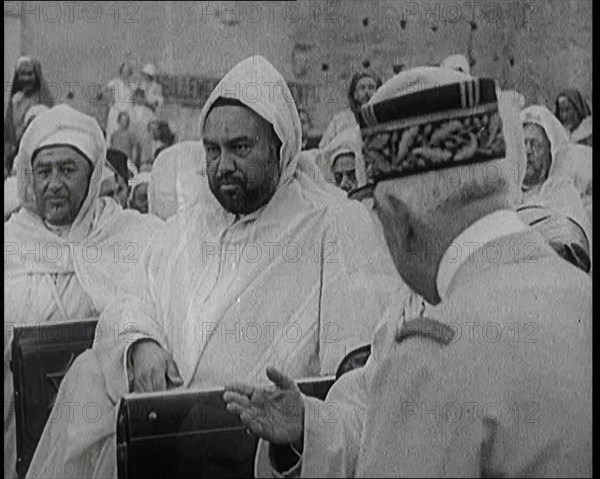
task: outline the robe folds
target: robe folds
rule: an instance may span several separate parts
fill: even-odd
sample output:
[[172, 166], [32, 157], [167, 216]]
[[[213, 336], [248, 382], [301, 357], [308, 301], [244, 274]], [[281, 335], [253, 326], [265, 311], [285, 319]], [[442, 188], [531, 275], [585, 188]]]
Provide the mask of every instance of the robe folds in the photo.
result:
[[98, 328], [116, 323], [120, 326], [117, 336], [102, 335], [92, 349], [78, 357], [63, 381], [56, 402], [98, 403], [103, 415], [92, 424], [76, 413], [74, 420], [48, 421], [26, 477], [116, 477], [115, 409], [121, 397], [130, 391], [126, 363], [130, 344], [142, 338], [152, 338], [173, 356], [187, 388], [218, 387], [234, 381], [265, 381], [265, 367], [272, 364], [296, 378], [333, 374], [346, 353], [368, 342], [391, 297], [408, 297], [410, 293], [396, 271], [383, 238], [377, 234], [368, 211], [359, 203], [348, 200], [343, 192], [331, 185], [315, 182], [313, 175], [318, 167], [308, 156], [300, 155], [301, 133], [299, 118], [289, 90], [280, 74], [263, 57], [253, 57], [238, 64], [217, 86], [204, 108], [201, 123], [222, 91], [235, 92], [243, 82], [272, 86], [273, 97], [266, 96], [257, 102], [247, 102], [247, 106], [271, 123], [282, 144], [280, 152], [281, 179], [273, 197], [255, 212], [239, 217], [223, 209], [213, 196], [199, 195], [203, 200], [171, 217], [152, 240], [119, 300], [101, 314]]
[[[261, 442], [256, 463], [257, 477], [517, 477], [590, 476], [592, 471], [592, 320], [591, 279], [575, 267], [560, 259], [537, 232], [529, 230], [495, 239], [493, 248], [479, 248], [458, 269], [441, 304], [427, 311], [426, 316], [452, 326], [455, 336], [446, 347], [419, 336], [398, 343], [394, 340], [401, 325], [399, 310], [390, 310], [375, 333], [372, 353], [365, 367], [347, 373], [334, 384], [324, 402], [307, 396], [302, 459], [292, 470], [280, 473], [271, 466], [268, 443]], [[323, 412], [334, 410], [335, 414], [328, 418]]]

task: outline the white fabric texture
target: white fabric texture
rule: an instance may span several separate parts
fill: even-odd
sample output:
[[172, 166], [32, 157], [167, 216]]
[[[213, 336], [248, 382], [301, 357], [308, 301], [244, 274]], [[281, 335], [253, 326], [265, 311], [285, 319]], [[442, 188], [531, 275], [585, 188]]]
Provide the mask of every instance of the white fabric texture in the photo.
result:
[[205, 152], [204, 147], [200, 141], [188, 141], [178, 143], [163, 150], [157, 157], [153, 165], [148, 195], [150, 212], [165, 220], [179, 212], [186, 210], [200, 202], [207, 207], [217, 210], [222, 208], [210, 190], [206, 173]]

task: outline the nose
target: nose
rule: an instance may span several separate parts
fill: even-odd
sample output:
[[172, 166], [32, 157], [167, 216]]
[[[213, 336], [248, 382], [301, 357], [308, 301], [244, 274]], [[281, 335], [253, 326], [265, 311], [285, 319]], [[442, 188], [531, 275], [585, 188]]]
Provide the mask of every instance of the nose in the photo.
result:
[[344, 173], [340, 184], [340, 188], [348, 192], [351, 187], [351, 182], [347, 174], [345, 173]]
[[236, 167], [235, 166], [235, 161], [233, 155], [224, 149], [223, 149], [219, 158], [218, 167], [218, 175], [221, 177], [225, 176], [235, 171]]

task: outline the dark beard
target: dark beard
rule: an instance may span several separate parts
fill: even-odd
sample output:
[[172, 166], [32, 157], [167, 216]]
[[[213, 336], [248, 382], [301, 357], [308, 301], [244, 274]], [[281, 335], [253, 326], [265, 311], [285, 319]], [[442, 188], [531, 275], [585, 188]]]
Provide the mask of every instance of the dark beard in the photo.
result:
[[[244, 215], [254, 212], [268, 202], [274, 193], [274, 189], [270, 185], [252, 189], [247, 189], [245, 180], [226, 180], [222, 181], [209, 177], [209, 185], [212, 192], [223, 208], [232, 213]], [[238, 186], [238, 191], [234, 194], [230, 194], [224, 193], [221, 189], [222, 184], [233, 184]]]

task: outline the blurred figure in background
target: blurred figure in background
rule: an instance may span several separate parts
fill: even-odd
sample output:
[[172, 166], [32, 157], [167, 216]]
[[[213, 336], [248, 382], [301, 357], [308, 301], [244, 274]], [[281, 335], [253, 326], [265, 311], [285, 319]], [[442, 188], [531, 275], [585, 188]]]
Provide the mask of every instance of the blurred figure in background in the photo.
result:
[[557, 117], [566, 130], [571, 142], [583, 144], [592, 147], [592, 114], [589, 106], [581, 94], [578, 89], [566, 89], [557, 96], [555, 108], [555, 113]]
[[121, 111], [118, 115], [118, 129], [111, 134], [109, 144], [111, 149], [120, 151], [139, 168], [141, 161], [141, 148], [138, 140], [134, 133], [129, 129], [130, 119], [128, 111]]
[[109, 92], [111, 106], [108, 115], [106, 127], [106, 138], [110, 141], [113, 133], [119, 128], [119, 113], [128, 111], [133, 101], [133, 95], [137, 87], [133, 79], [133, 68], [129, 62], [123, 62], [120, 66], [118, 76], [110, 81], [107, 85]]
[[149, 172], [142, 172], [132, 178], [129, 183], [130, 187], [129, 208], [134, 209], [143, 214], [147, 214], [149, 211], [148, 204], [148, 190], [151, 179], [151, 176]]
[[12, 82], [4, 126], [4, 135], [5, 151], [5, 162], [9, 172], [12, 171], [14, 159], [18, 151], [19, 144], [26, 127], [26, 116], [29, 109], [35, 105], [42, 104], [52, 108], [54, 102], [42, 73], [41, 65], [39, 61], [28, 56], [24, 56], [19, 58], [16, 64], [15, 71]]
[[108, 176], [103, 179], [100, 190], [99, 197], [110, 197], [120, 205], [123, 209], [127, 208], [129, 192], [128, 182], [133, 175], [128, 167], [126, 155], [120, 151], [109, 149], [106, 156], [107, 164], [114, 174]]
[[324, 149], [332, 139], [344, 130], [359, 127], [357, 116], [360, 107], [368, 102], [377, 89], [381, 86], [382, 82], [380, 78], [372, 72], [360, 72], [353, 75], [349, 88], [348, 95], [348, 100], [349, 108], [345, 109], [334, 116], [324, 133], [319, 143], [319, 148]]
[[154, 113], [158, 114], [164, 102], [164, 98], [162, 94], [162, 86], [156, 81], [157, 69], [153, 64], [149, 63], [143, 67], [141, 74], [142, 78], [139, 87], [144, 94], [144, 99], [146, 104]]

